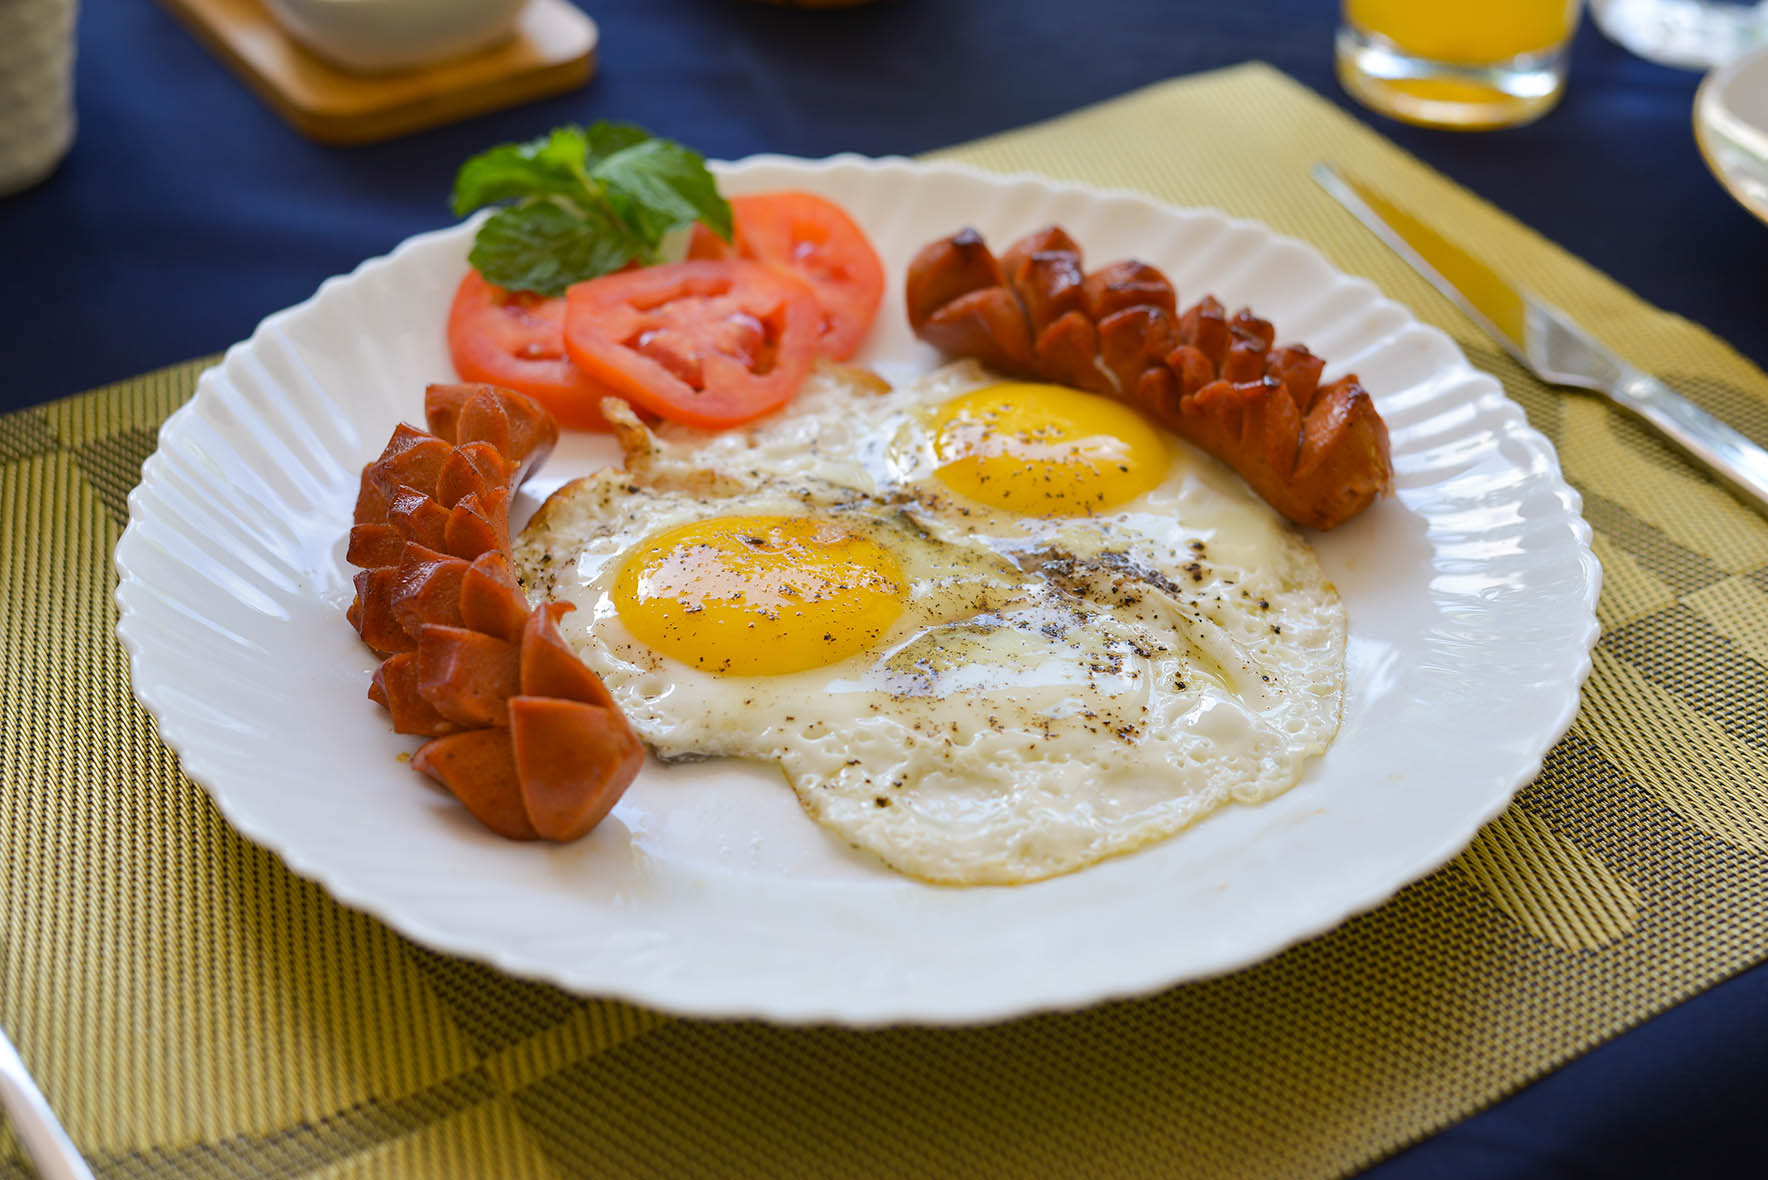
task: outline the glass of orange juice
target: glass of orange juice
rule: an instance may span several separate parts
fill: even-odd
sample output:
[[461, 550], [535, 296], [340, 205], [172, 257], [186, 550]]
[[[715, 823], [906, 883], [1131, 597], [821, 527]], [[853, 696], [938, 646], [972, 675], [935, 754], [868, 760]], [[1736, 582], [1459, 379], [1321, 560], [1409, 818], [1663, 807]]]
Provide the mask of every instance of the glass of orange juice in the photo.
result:
[[1343, 0], [1343, 17], [1336, 44], [1337, 74], [1348, 92], [1370, 108], [1403, 120], [1433, 126], [1473, 129], [1513, 126], [1536, 119], [1556, 104], [1565, 86], [1567, 49], [1578, 20], [1578, 0]]

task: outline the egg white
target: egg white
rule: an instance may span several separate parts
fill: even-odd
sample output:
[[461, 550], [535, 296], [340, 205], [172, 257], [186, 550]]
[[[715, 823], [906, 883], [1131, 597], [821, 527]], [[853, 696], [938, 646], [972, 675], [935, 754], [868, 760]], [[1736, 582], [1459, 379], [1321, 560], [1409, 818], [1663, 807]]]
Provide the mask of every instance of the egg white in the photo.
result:
[[[1168, 836], [1229, 800], [1252, 804], [1288, 789], [1337, 732], [1344, 684], [1345, 612], [1308, 546], [1224, 466], [1174, 439], [1167, 477], [1146, 495], [1092, 517], [1021, 517], [962, 499], [935, 477], [929, 408], [989, 381], [973, 364], [958, 364], [885, 394], [833, 367], [817, 371], [791, 407], [741, 430], [707, 434], [666, 426], [627, 465], [571, 483], [551, 498], [515, 544], [516, 565], [531, 596], [574, 603], [563, 630], [660, 758], [731, 756], [777, 763], [812, 819], [902, 872], [944, 884], [1021, 883], [1070, 871]], [[899, 558], [909, 590], [903, 613], [875, 646], [838, 663], [784, 676], [729, 676], [699, 670], [638, 643], [623, 626], [610, 591], [626, 554], [660, 531], [706, 517], [767, 514], [825, 516], [884, 545]]]

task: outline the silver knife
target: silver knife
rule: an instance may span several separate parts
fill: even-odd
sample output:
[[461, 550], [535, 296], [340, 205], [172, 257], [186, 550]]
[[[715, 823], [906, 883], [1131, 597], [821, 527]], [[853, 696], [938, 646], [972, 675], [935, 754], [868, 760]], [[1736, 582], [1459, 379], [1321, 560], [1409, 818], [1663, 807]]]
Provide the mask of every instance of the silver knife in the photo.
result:
[[1768, 516], [1768, 452], [1650, 375], [1629, 364], [1579, 327], [1570, 317], [1518, 287], [1371, 188], [1319, 162], [1312, 171], [1316, 181], [1517, 360], [1545, 383], [1596, 392], [1635, 414], [1731, 488], [1742, 501]]

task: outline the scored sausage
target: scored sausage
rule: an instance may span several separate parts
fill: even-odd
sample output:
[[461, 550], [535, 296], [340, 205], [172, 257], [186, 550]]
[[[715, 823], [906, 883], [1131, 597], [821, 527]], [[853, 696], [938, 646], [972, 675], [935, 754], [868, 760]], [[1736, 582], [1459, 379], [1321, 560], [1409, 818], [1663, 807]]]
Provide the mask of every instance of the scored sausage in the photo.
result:
[[1158, 269], [1137, 261], [1119, 261], [1087, 274], [1079, 245], [1060, 227], [1050, 226], [1023, 237], [997, 258], [971, 228], [929, 244], [910, 262], [905, 284], [908, 319], [915, 334], [948, 355], [973, 357], [1002, 374], [1056, 382], [1128, 402], [1232, 467], [1266, 501], [1295, 523], [1328, 530], [1359, 513], [1394, 487], [1388, 433], [1370, 397], [1352, 374], [1321, 386], [1324, 361], [1299, 344], [1276, 347], [1274, 327], [1245, 309], [1231, 314], [1211, 295], [1179, 313], [1176, 290]]
[[346, 556], [360, 570], [348, 618], [366, 644], [385, 658], [375, 673], [368, 696], [389, 710], [396, 731], [429, 738], [411, 764], [440, 783], [490, 830], [512, 839], [573, 840], [589, 831], [613, 806], [643, 765], [643, 745], [596, 675], [573, 652], [558, 631], [559, 603], [531, 609], [508, 563], [510, 501], [515, 489], [554, 448], [559, 432], [551, 415], [524, 395], [486, 384], [431, 385], [426, 393], [427, 432], [401, 424], [380, 457], [364, 469]]

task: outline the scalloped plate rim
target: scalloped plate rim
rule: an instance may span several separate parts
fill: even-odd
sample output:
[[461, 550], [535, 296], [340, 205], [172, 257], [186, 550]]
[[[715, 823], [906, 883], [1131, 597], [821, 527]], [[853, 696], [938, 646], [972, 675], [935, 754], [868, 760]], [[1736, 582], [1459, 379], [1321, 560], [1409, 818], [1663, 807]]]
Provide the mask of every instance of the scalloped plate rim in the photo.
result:
[[951, 160], [916, 161], [900, 156], [872, 158], [847, 152], [813, 161], [768, 152], [713, 166], [722, 172], [774, 167], [817, 174], [852, 167], [875, 173], [901, 171], [915, 177], [944, 172], [1000, 189], [1024, 185], [1101, 200], [1124, 200], [1159, 214], [1215, 217], [1231, 230], [1250, 230], [1272, 241], [1295, 246], [1320, 260], [1333, 275], [1374, 295], [1371, 308], [1401, 312], [1406, 322], [1449, 348], [1455, 372], [1498, 396], [1506, 436], [1546, 463], [1555, 499], [1567, 517], [1585, 580], [1580, 604], [1588, 618], [1557, 709], [1517, 769], [1483, 784], [1471, 823], [1428, 849], [1419, 849], [1391, 882], [1314, 910], [1283, 939], [1178, 970], [1156, 969], [1138, 976], [1041, 989], [1027, 984], [998, 1003], [933, 1010], [923, 1005], [850, 1011], [837, 1004], [726, 1002], [690, 986], [684, 994], [660, 994], [654, 985], [565, 966], [491, 945], [402, 911], [400, 901], [379, 895], [373, 882], [294, 847], [246, 796], [216, 784], [201, 750], [142, 665], [152, 641], [135, 630], [144, 620], [134, 601], [151, 588], [131, 567], [129, 556], [151, 518], [143, 506], [143, 493], [166, 460], [159, 448], [177, 434], [227, 370], [271, 332], [318, 303], [330, 291], [386, 267], [432, 240], [463, 232], [462, 223], [413, 235], [344, 274], [327, 277], [307, 300], [273, 313], [199, 376], [195, 394], [162, 423], [157, 450], [144, 462], [141, 481], [128, 497], [129, 523], [114, 552], [119, 639], [130, 657], [130, 685], [188, 776], [208, 793], [226, 819], [245, 837], [275, 853], [295, 874], [319, 884], [341, 903], [375, 917], [418, 943], [583, 994], [622, 1000], [689, 1017], [764, 1020], [788, 1024], [836, 1023], [857, 1027], [893, 1024], [971, 1024], [1146, 995], [1180, 982], [1211, 978], [1257, 963], [1376, 907], [1457, 855], [1540, 772], [1549, 749], [1569, 730], [1579, 706], [1579, 690], [1592, 669], [1591, 653], [1600, 633], [1594, 610], [1602, 579], [1578, 492], [1565, 482], [1551, 441], [1532, 427], [1495, 378], [1473, 367], [1448, 333], [1420, 321], [1366, 278], [1342, 272], [1308, 243], [1212, 207], [1176, 207], [1139, 191], [1100, 187], [1025, 171], [1001, 174]]

